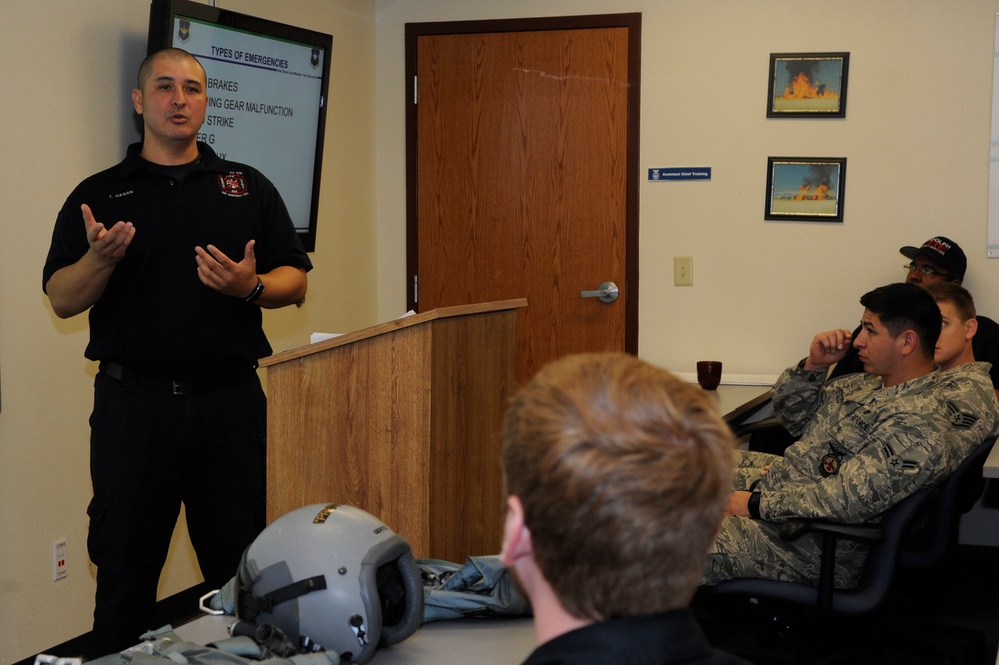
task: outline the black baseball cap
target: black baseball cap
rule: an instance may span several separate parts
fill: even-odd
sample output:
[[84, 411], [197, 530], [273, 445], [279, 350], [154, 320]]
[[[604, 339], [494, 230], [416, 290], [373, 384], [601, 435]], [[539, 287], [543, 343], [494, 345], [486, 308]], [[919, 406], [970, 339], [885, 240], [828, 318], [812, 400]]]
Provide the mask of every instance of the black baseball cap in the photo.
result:
[[906, 246], [900, 248], [900, 253], [908, 258], [912, 259], [921, 254], [946, 268], [951, 278], [963, 280], [967, 266], [966, 255], [957, 243], [943, 236], [936, 236], [925, 241], [920, 247]]

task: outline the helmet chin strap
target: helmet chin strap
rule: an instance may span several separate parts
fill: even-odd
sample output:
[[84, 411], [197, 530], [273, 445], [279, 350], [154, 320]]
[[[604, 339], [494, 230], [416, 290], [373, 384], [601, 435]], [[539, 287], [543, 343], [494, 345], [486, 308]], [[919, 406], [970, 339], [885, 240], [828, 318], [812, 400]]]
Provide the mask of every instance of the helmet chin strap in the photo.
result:
[[238, 603], [241, 610], [240, 614], [245, 620], [252, 621], [258, 614], [271, 612], [274, 606], [300, 597], [314, 591], [322, 590], [327, 588], [326, 580], [324, 575], [319, 575], [297, 581], [262, 595], [255, 595], [243, 589], [240, 590]]

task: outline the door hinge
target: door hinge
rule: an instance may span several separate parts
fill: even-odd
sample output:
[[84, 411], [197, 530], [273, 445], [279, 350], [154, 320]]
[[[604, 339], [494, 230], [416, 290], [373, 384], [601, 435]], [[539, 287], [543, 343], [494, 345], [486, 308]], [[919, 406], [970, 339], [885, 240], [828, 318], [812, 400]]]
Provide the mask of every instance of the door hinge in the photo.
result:
[[413, 80], [413, 94], [412, 103], [417, 106], [418, 102], [418, 77], [414, 75]]
[[414, 304], [418, 302], [418, 275], [413, 275], [413, 300]]

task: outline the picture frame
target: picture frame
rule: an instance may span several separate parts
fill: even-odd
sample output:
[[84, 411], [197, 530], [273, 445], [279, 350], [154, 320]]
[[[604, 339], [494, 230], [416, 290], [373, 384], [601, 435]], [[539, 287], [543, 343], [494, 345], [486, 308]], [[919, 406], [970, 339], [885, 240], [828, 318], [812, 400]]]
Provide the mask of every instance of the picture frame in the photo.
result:
[[846, 157], [768, 157], [765, 220], [842, 222], [844, 201]]
[[770, 53], [767, 118], [844, 118], [846, 113], [847, 89], [849, 62], [849, 52], [827, 52], [823, 53]]

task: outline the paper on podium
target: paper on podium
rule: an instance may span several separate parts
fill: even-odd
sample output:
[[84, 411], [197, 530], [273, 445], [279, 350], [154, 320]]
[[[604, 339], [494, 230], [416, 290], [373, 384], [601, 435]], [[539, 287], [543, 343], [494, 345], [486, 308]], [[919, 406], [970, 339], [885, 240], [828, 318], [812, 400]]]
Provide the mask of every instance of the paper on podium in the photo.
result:
[[[341, 336], [346, 333], [327, 333], [315, 332], [310, 335], [310, 344], [321, 342], [330, 339]], [[400, 319], [415, 315], [415, 310], [410, 310], [398, 318]]]
[[310, 344], [312, 344], [320, 342], [340, 336], [341, 336], [345, 333], [325, 333], [315, 332], [310, 335]]

